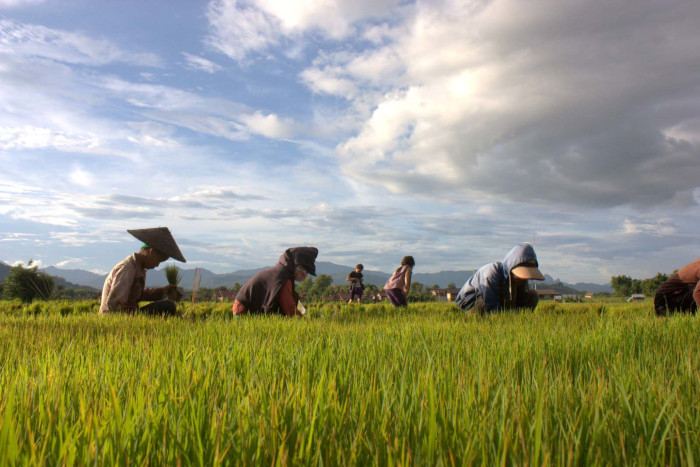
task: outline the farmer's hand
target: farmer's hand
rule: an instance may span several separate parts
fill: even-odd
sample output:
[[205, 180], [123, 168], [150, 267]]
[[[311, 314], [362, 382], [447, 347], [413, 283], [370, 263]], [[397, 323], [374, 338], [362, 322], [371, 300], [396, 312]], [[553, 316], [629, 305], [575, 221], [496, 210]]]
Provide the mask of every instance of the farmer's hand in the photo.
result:
[[166, 296], [171, 300], [175, 301], [179, 301], [184, 294], [184, 289], [174, 284], [171, 284], [161, 287], [161, 289]]

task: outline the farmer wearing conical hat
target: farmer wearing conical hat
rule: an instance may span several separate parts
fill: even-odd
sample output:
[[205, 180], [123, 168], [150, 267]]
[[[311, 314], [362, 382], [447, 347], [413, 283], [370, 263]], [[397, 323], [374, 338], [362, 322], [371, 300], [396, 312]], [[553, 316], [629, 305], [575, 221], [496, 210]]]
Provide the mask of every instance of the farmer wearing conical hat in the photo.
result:
[[315, 261], [318, 254], [318, 249], [314, 247], [298, 247], [287, 249], [281, 256], [277, 265], [261, 270], [245, 283], [237, 294], [232, 309], [233, 315], [241, 315], [249, 313], [282, 314], [288, 316], [303, 316], [297, 309], [298, 297], [294, 289], [294, 282], [305, 280], [308, 274], [315, 275]]
[[[100, 309], [100, 314], [115, 312], [133, 312], [140, 311], [150, 314], [175, 314], [177, 307], [175, 302], [166, 298], [168, 293], [176, 285], [152, 288], [145, 288], [146, 276], [146, 270], [154, 268], [167, 259], [172, 258], [181, 262], [187, 262], [167, 227], [132, 230], [126, 230], [132, 235], [144, 243], [138, 252], [131, 255], [115, 266], [106, 278], [103, 288]], [[142, 301], [151, 301], [152, 303], [140, 308], [138, 303]]]
[[481, 313], [490, 313], [506, 309], [521, 308], [527, 308], [534, 309], [538, 302], [537, 293], [528, 289], [528, 280], [544, 280], [544, 276], [538, 268], [538, 261], [533, 247], [526, 242], [511, 249], [502, 262], [495, 262], [481, 267], [469, 278], [458, 294], [455, 301], [456, 305], [465, 310], [469, 310]]

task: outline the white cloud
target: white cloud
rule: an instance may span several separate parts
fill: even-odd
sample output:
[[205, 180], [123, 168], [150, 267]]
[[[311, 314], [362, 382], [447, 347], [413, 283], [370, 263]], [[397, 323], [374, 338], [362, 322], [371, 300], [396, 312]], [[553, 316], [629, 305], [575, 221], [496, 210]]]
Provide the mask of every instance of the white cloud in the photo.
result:
[[282, 0], [257, 0], [256, 5], [261, 9], [278, 20], [284, 32], [288, 34], [310, 30], [320, 31], [326, 37], [338, 40], [346, 37], [353, 31], [352, 24], [357, 21], [386, 15], [401, 2], [397, 0], [301, 0], [293, 2]]
[[11, 149], [37, 149], [52, 148], [61, 151], [79, 152], [92, 150], [100, 145], [100, 140], [96, 135], [86, 134], [75, 134], [54, 130], [47, 128], [40, 128], [28, 126], [21, 127], [0, 127], [0, 149], [10, 150]]
[[[526, 6], [513, 0], [475, 3], [448, 0], [415, 4], [414, 18], [382, 35], [375, 50], [337, 56], [330, 67], [312, 66], [301, 75], [313, 91], [341, 94], [332, 87], [323, 92], [323, 80], [343, 80], [345, 89], [355, 89], [354, 99], [374, 98], [374, 110], [355, 135], [338, 145], [339, 160], [344, 162], [346, 175], [372, 182], [395, 192], [412, 193], [436, 198], [469, 199], [476, 195], [584, 205], [611, 206], [622, 204], [645, 205], [665, 202], [688, 203], [700, 177], [700, 129], [697, 124], [700, 113], [687, 104], [698, 100], [700, 32], [694, 19], [700, 16], [700, 3], [687, 0], [662, 5], [651, 1], [629, 1], [620, 3], [571, 1], [552, 9], [552, 3], [544, 0]], [[377, 72], [385, 81], [368, 82], [372, 71], [386, 62], [386, 73]], [[386, 89], [379, 98], [372, 86]]]
[[85, 170], [79, 166], [74, 166], [69, 176], [70, 182], [76, 185], [83, 187], [90, 187], [94, 185], [95, 181], [93, 174]]
[[210, 46], [235, 60], [242, 60], [251, 52], [260, 52], [277, 43], [279, 39], [279, 33], [273, 18], [257, 8], [243, 4], [239, 6], [237, 0], [214, 0], [209, 5], [207, 16], [212, 29], [207, 41]]
[[22, 260], [17, 260], [11, 263], [11, 266], [16, 267], [16, 266], [29, 267], [36, 267], [40, 269], [44, 267], [41, 260], [35, 260], [31, 259], [31, 265], [30, 262], [26, 262], [26, 263]]
[[0, 8], [16, 8], [27, 5], [34, 5], [39, 4], [44, 2], [44, 0], [0, 0]]
[[352, 80], [341, 76], [342, 71], [336, 67], [326, 67], [322, 68], [308, 68], [299, 75], [302, 80], [313, 92], [321, 94], [335, 95], [350, 99], [357, 94], [357, 87]]
[[293, 121], [288, 119], [280, 119], [277, 115], [273, 114], [264, 115], [262, 112], [257, 112], [247, 115], [243, 115], [239, 118], [247, 127], [251, 133], [258, 134], [270, 138], [278, 139], [291, 137], [293, 133], [294, 125]]
[[300, 0], [292, 2], [284, 0], [213, 0], [209, 5], [207, 15], [211, 28], [207, 41], [209, 45], [235, 60], [243, 60], [251, 54], [264, 52], [286, 39], [294, 39], [310, 33], [317, 33], [326, 38], [337, 40], [349, 37], [355, 30], [354, 23], [385, 16], [400, 4], [400, 0]]
[[135, 53], [124, 51], [106, 39], [96, 39], [77, 33], [48, 28], [40, 25], [22, 24], [0, 18], [0, 52], [11, 53], [27, 57], [40, 57], [67, 63], [97, 66], [115, 62], [122, 62], [142, 66], [160, 67], [164, 64], [161, 59], [152, 53]]
[[198, 71], [203, 71], [212, 74], [218, 71], [222, 71], [222, 67], [214, 62], [198, 56], [183, 52], [186, 62], [187, 68]]
[[633, 220], [626, 217], [623, 224], [623, 230], [625, 234], [650, 234], [660, 236], [667, 236], [676, 233], [677, 229], [671, 222], [669, 219], [660, 219], [652, 222], [646, 221]]

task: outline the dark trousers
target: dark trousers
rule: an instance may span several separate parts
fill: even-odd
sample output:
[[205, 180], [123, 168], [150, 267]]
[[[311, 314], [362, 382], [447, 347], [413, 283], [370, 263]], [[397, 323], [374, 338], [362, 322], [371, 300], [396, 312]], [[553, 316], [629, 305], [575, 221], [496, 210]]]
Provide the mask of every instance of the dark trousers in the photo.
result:
[[352, 287], [351, 290], [351, 300], [356, 299], [361, 300], [363, 291], [363, 288], [359, 287]]
[[658, 316], [663, 316], [678, 312], [695, 314], [697, 310], [697, 305], [693, 296], [695, 285], [690, 285], [674, 280], [670, 280], [662, 284], [657, 291], [654, 298], [654, 303], [655, 311]]
[[391, 304], [395, 307], [407, 306], [406, 297], [401, 289], [395, 288], [397, 289], [385, 289], [385, 292]]
[[[527, 289], [519, 292], [515, 301], [506, 299], [503, 299], [501, 309], [506, 310], [520, 309], [533, 310], [535, 309], [539, 301], [539, 297], [536, 291]], [[477, 297], [472, 308], [471, 306], [470, 311], [481, 314], [485, 314], [485, 303], [481, 297]]]
[[145, 314], [152, 315], [177, 315], [177, 305], [174, 301], [167, 299], [163, 299], [161, 300], [155, 301], [149, 304], [139, 308], [139, 311]]

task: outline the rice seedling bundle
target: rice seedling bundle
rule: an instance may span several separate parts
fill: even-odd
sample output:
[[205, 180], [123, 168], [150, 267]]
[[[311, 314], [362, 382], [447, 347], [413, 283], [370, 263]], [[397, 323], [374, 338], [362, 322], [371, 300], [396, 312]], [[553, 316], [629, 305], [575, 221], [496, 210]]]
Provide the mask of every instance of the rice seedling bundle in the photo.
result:
[[[178, 287], [182, 279], [179, 267], [173, 263], [169, 265], [165, 266], [164, 270], [167, 281], [169, 285]], [[174, 289], [169, 289], [168, 294], [169, 298], [176, 301], [180, 300], [182, 298], [182, 294], [178, 290]]]

